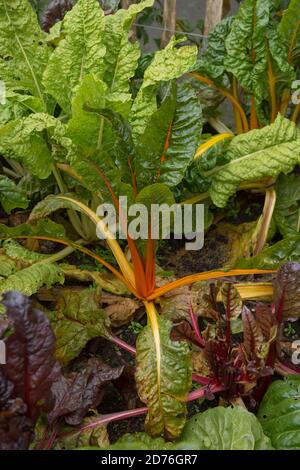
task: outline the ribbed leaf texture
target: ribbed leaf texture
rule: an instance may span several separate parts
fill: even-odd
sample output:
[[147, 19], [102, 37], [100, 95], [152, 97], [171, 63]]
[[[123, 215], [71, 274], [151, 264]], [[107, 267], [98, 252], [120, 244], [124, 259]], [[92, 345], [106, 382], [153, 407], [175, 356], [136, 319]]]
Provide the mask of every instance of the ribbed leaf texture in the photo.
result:
[[49, 51], [46, 45], [44, 36], [38, 24], [37, 17], [27, 0], [0, 0], [0, 80], [4, 81], [7, 87], [17, 91], [21, 91], [32, 95], [37, 98], [42, 102], [44, 101], [44, 92], [42, 84], [42, 75], [47, 63]]
[[43, 264], [38, 263], [15, 273], [11, 275], [6, 279], [0, 282], [0, 293], [3, 293], [11, 291], [17, 291], [29, 296], [35, 293], [44, 285], [50, 287], [57, 283], [64, 284], [64, 276], [62, 270], [56, 265], [47, 263]]
[[65, 112], [70, 114], [71, 108], [71, 101], [74, 90], [87, 73], [93, 73], [96, 77], [101, 78], [104, 71], [104, 62], [103, 58], [106, 51], [103, 41], [104, 29], [104, 13], [99, 7], [98, 0], [78, 0], [73, 9], [67, 13], [63, 21], [63, 25], [65, 37], [59, 44], [52, 54], [44, 75], [43, 82], [47, 92], [53, 96]]
[[133, 130], [133, 135], [136, 142], [143, 133], [152, 115], [157, 109], [156, 95], [160, 82], [168, 81], [179, 77], [190, 70], [195, 63], [197, 55], [197, 46], [180, 46], [182, 40], [178, 40], [172, 39], [166, 48], [156, 53], [153, 60], [145, 71], [143, 83], [134, 101], [131, 111], [131, 122]]
[[300, 161], [300, 134], [295, 124], [279, 115], [274, 123], [260, 130], [254, 130], [236, 137], [230, 142], [227, 152], [230, 162], [219, 169], [215, 169], [210, 190], [210, 194], [213, 201], [218, 207], [224, 207], [231, 196], [234, 195], [241, 183], [247, 181], [254, 181], [267, 176], [277, 177], [281, 173], [289, 173]]
[[168, 439], [174, 439], [179, 436], [184, 425], [187, 411], [186, 404], [186, 399], [188, 391], [191, 385], [191, 363], [189, 349], [185, 342], [174, 342], [170, 340], [170, 335], [172, 324], [167, 320], [157, 317], [159, 328], [159, 342], [154, 336], [150, 326], [145, 327], [137, 339], [137, 362], [136, 377], [138, 392], [141, 400], [148, 406], [149, 410], [146, 420], [146, 430], [152, 437], [164, 436]]

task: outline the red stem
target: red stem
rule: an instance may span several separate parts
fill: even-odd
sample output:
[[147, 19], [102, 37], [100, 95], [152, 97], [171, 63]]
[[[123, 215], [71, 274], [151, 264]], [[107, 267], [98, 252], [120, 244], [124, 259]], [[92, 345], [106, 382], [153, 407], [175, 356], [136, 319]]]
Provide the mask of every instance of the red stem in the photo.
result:
[[[117, 421], [146, 414], [148, 410], [147, 406], [142, 408], [139, 408], [106, 415], [96, 420], [91, 423], [84, 425], [69, 432], [60, 434], [58, 438], [65, 437], [101, 426], [108, 424], [113, 421]], [[207, 387], [203, 387], [190, 393], [187, 398], [187, 401], [191, 401], [199, 399], [204, 397]], [[216, 384], [211, 386], [210, 390], [213, 394], [221, 391], [225, 389], [220, 385]]]

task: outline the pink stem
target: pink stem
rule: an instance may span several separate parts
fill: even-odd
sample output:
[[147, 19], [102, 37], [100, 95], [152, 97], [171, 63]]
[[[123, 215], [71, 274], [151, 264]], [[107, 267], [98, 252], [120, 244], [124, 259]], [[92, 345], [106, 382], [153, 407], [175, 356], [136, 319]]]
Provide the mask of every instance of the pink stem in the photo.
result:
[[136, 349], [116, 336], [110, 336], [110, 341], [117, 345], [128, 352], [133, 355], [136, 355]]
[[205, 347], [205, 341], [203, 337], [201, 335], [198, 324], [196, 316], [193, 311], [191, 303], [189, 305], [189, 313], [194, 331], [198, 342], [201, 347]]
[[[116, 413], [109, 414], [103, 417], [88, 424], [84, 425], [69, 432], [60, 434], [58, 438], [65, 437], [91, 429], [108, 424], [111, 422], [117, 421], [146, 414], [148, 410], [147, 406], [142, 408], [139, 408]], [[190, 393], [187, 398], [188, 402], [204, 397], [207, 387], [203, 387]], [[211, 386], [210, 390], [213, 394], [221, 391], [225, 388], [220, 385], [215, 384]]]
[[197, 374], [192, 374], [192, 379], [193, 381], [203, 385], [209, 385], [211, 383], [211, 379], [207, 378], [209, 377], [204, 377]]

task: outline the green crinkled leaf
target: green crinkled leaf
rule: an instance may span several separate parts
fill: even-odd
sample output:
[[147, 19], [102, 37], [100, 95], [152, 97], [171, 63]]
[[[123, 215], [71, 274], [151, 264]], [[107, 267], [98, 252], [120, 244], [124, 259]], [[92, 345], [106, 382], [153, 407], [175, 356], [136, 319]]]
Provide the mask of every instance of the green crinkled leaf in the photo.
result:
[[300, 375], [287, 376], [284, 380], [277, 380], [271, 384], [264, 396], [257, 415], [259, 420], [266, 435], [270, 438], [275, 449], [280, 450], [300, 450], [300, 429], [299, 425], [300, 419]]
[[[98, 450], [106, 448], [109, 446], [109, 437], [107, 431], [106, 426], [98, 426], [95, 428], [87, 428], [82, 431], [78, 433], [74, 433], [70, 432], [75, 428], [70, 426], [65, 426], [63, 430], [62, 436], [57, 439], [52, 450]], [[88, 417], [83, 420], [83, 426], [91, 423], [95, 420], [95, 416], [91, 416], [93, 417]]]
[[126, 434], [119, 439], [115, 444], [112, 445], [107, 449], [112, 450], [171, 450], [175, 450], [174, 444], [170, 442], [166, 442], [161, 438], [151, 438], [148, 434], [140, 432], [141, 433]]
[[104, 79], [111, 93], [118, 95], [123, 94], [123, 101], [131, 101], [130, 82], [135, 73], [140, 55], [140, 50], [138, 42], [132, 43], [129, 39], [129, 32], [133, 22], [138, 14], [146, 8], [153, 6], [154, 0], [145, 0], [137, 4], [131, 4], [127, 10], [123, 9], [119, 10], [113, 15], [106, 16], [105, 21], [105, 29], [104, 42], [107, 51], [104, 59], [105, 63], [105, 72]]
[[42, 179], [48, 178], [52, 170], [52, 165], [56, 155], [61, 156], [73, 151], [73, 146], [71, 140], [66, 137], [66, 128], [62, 122], [49, 114], [43, 113], [34, 113], [22, 119], [12, 121], [0, 129], [0, 149], [4, 155], [20, 162], [24, 164], [32, 174]]
[[0, 0], [0, 17], [1, 21], [0, 32], [0, 79], [6, 83], [6, 86], [14, 90], [18, 90], [28, 92], [43, 102], [44, 98], [44, 92], [42, 84], [42, 75], [47, 63], [49, 52], [44, 39], [44, 35], [39, 26], [36, 15], [27, 0]]
[[21, 208], [26, 209], [28, 206], [29, 202], [27, 198], [26, 192], [20, 187], [14, 183], [14, 181], [3, 175], [0, 175], [0, 202], [4, 210], [9, 214], [13, 209], [17, 208]]
[[207, 42], [207, 48], [205, 52], [195, 66], [195, 70], [199, 71], [200, 73], [204, 71], [208, 75], [214, 80], [222, 80], [223, 75], [225, 71], [225, 60], [227, 56], [226, 39], [230, 33], [234, 17], [227, 17], [217, 24], [213, 30], [209, 34]]
[[188, 84], [179, 84], [177, 91], [177, 101], [175, 114], [173, 119], [169, 141], [169, 147], [164, 156], [164, 160], [160, 167], [160, 175], [159, 180], [169, 186], [173, 187], [180, 183], [188, 166], [193, 159], [198, 146], [203, 124], [201, 105], [200, 104], [195, 90]]
[[167, 95], [158, 110], [155, 111], [151, 117], [144, 131], [143, 135], [141, 135], [136, 143], [136, 147], [140, 157], [135, 159], [136, 176], [138, 187], [142, 188], [157, 181], [160, 175], [161, 161], [164, 157], [166, 141], [170, 139], [170, 133], [174, 117], [176, 106], [176, 87], [171, 87]]
[[32, 133], [28, 135], [23, 135], [24, 129], [24, 120], [14, 120], [16, 121], [11, 121], [0, 129], [0, 152], [6, 157], [23, 163], [32, 174], [42, 179], [46, 178], [51, 174], [52, 155], [47, 144], [41, 135], [37, 133]]
[[68, 124], [68, 134], [74, 143], [84, 150], [84, 154], [88, 155], [92, 153], [95, 148], [101, 149], [104, 122], [104, 118], [95, 113], [85, 111], [84, 107], [89, 107], [97, 109], [101, 109], [105, 107], [105, 102], [107, 87], [105, 83], [101, 80], [97, 79], [92, 75], [87, 75], [82, 81], [72, 101], [72, 117]]
[[95, 337], [100, 336], [109, 337], [108, 329], [110, 322], [104, 311], [100, 308], [101, 296], [101, 289], [91, 289], [77, 291], [64, 289], [63, 294], [59, 297], [55, 311], [48, 313], [50, 320], [56, 339], [56, 358], [63, 364], [67, 364], [79, 354], [89, 340]]
[[273, 448], [268, 437], [264, 435], [262, 428], [255, 415], [240, 407], [231, 407], [225, 408], [220, 406], [218, 407], [209, 409], [202, 413], [195, 415], [187, 422], [180, 440], [176, 445], [177, 449], [184, 450], [269, 450]]
[[76, 210], [80, 212], [85, 213], [80, 206], [80, 202], [73, 197], [73, 194], [67, 194], [62, 196], [57, 196], [51, 195], [47, 197], [36, 205], [32, 211], [28, 221], [31, 223], [36, 222], [41, 219], [60, 209], [69, 209]]
[[0, 254], [0, 276], [6, 278], [15, 273], [17, 269], [16, 267], [16, 263], [6, 255], [4, 254]]
[[294, 60], [295, 56], [299, 56], [300, 50], [300, 0], [291, 0], [287, 8], [284, 12], [282, 19], [279, 26], [279, 31], [281, 36], [289, 51], [290, 57]]
[[48, 219], [39, 220], [36, 224], [31, 224], [27, 223], [19, 225], [15, 227], [9, 227], [3, 224], [0, 224], [0, 238], [22, 238], [22, 236], [36, 237], [40, 236], [44, 237], [48, 237], [60, 239], [65, 239], [66, 237], [65, 230], [63, 226], [56, 223]]
[[235, 194], [241, 182], [250, 181], [254, 181], [267, 176], [277, 177], [281, 173], [289, 173], [300, 161], [300, 135], [295, 124], [278, 114], [276, 121], [271, 125], [259, 130], [254, 130], [236, 137], [230, 142], [227, 151], [227, 157], [231, 160], [227, 164], [212, 171], [213, 175], [210, 193], [212, 199], [215, 205], [219, 207], [224, 207], [231, 196]]
[[65, 35], [65, 39], [61, 40], [51, 56], [43, 77], [43, 81], [46, 91], [53, 96], [64, 111], [69, 115], [71, 110], [71, 102], [73, 94], [79, 84], [85, 75], [92, 73], [97, 78], [101, 79], [104, 72], [104, 57], [106, 50], [103, 39], [105, 26], [104, 21], [104, 14], [100, 7], [97, 0], [79, 0], [71, 11], [67, 13], [62, 23]]
[[160, 82], [164, 82], [175, 79], [179, 77], [190, 70], [196, 61], [197, 53], [197, 46], [187, 46], [177, 47], [183, 40], [177, 40], [173, 38], [165, 49], [157, 52], [149, 66], [146, 70], [144, 76], [144, 80], [132, 106], [130, 118], [133, 130], [134, 141], [137, 142], [139, 137], [143, 134], [152, 115], [157, 109], [156, 95]]
[[[234, 19], [231, 27], [231, 31], [226, 40], [227, 56], [225, 60], [226, 69], [235, 76], [242, 87], [248, 92], [256, 96], [259, 101], [262, 101], [263, 95], [263, 81], [267, 68], [266, 37], [267, 30], [270, 18], [270, 0], [245, 0], [241, 5], [237, 14]], [[254, 59], [252, 55], [253, 50]]]
[[27, 249], [23, 246], [14, 240], [13, 239], [7, 240], [3, 242], [3, 248], [7, 256], [14, 259], [27, 262], [31, 264], [44, 260], [45, 260], [52, 255], [49, 255], [38, 253]]
[[300, 180], [299, 175], [292, 174], [290, 175], [280, 175], [276, 183], [276, 193], [277, 195], [276, 204], [273, 216], [277, 228], [283, 237], [296, 236], [300, 230]]
[[245, 259], [240, 260], [235, 266], [236, 268], [245, 269], [278, 269], [282, 265], [288, 261], [295, 261], [300, 262], [300, 236], [296, 236], [292, 237], [289, 237], [280, 241], [269, 247], [264, 249], [261, 253], [251, 258]]
[[33, 295], [35, 293], [44, 285], [50, 287], [57, 283], [63, 284], [64, 280], [64, 276], [63, 273], [59, 267], [53, 264], [44, 264], [38, 263], [13, 274], [0, 283], [0, 293], [3, 293], [11, 291], [17, 291], [29, 296]]
[[150, 325], [146, 326], [139, 335], [137, 341], [137, 359], [136, 378], [138, 393], [142, 401], [147, 405], [149, 409], [145, 424], [147, 432], [153, 437], [164, 436], [169, 439], [173, 439], [179, 436], [185, 422], [187, 410], [186, 405], [186, 400], [187, 394], [191, 386], [191, 360], [188, 345], [184, 342], [175, 342], [171, 341], [170, 336], [172, 325], [170, 321], [157, 317], [159, 342], [155, 340], [152, 330]]
[[[136, 162], [135, 166], [136, 170], [138, 187], [143, 187], [152, 182], [161, 182], [172, 188], [180, 183], [188, 166], [192, 160], [198, 146], [202, 128], [202, 113], [200, 104], [195, 90], [187, 82], [171, 88], [168, 95], [164, 100], [160, 107], [152, 116], [146, 128], [144, 133], [139, 139], [136, 145], [140, 158], [136, 158]], [[177, 88], [177, 96], [175, 93]]]

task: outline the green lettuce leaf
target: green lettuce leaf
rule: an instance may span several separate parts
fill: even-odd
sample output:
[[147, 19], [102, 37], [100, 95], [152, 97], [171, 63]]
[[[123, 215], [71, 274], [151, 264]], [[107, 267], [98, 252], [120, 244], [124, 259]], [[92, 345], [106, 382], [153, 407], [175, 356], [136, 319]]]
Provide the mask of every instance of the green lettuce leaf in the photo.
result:
[[230, 142], [227, 151], [227, 157], [231, 160], [227, 164], [220, 168], [216, 167], [211, 173], [213, 175], [210, 193], [213, 203], [219, 207], [225, 207], [228, 200], [238, 189], [241, 182], [257, 180], [267, 176], [277, 177], [281, 173], [289, 174], [300, 161], [300, 134], [295, 124], [278, 114], [276, 121], [271, 125], [259, 130], [254, 130], [236, 137]]
[[146, 404], [149, 409], [145, 424], [147, 432], [154, 437], [164, 436], [168, 439], [173, 439], [179, 436], [185, 422], [187, 410], [186, 403], [187, 394], [191, 386], [191, 360], [188, 345], [184, 342], [175, 342], [171, 341], [170, 336], [172, 325], [171, 321], [157, 317], [159, 332], [159, 346], [156, 337], [155, 339], [150, 325], [146, 326], [137, 338], [137, 355], [136, 378], [138, 393], [142, 402]]
[[209, 409], [202, 413], [196, 415], [188, 421], [185, 427], [181, 438], [176, 447], [181, 450], [268, 450], [272, 449], [270, 441], [264, 434], [261, 426], [255, 415], [240, 407], [231, 407], [225, 408], [221, 406]]
[[79, 0], [71, 11], [67, 13], [63, 21], [63, 26], [65, 37], [59, 44], [52, 54], [44, 74], [43, 81], [46, 91], [55, 98], [57, 102], [66, 113], [70, 115], [71, 109], [71, 102], [74, 91], [86, 74], [94, 74], [96, 78], [102, 79], [104, 71], [104, 57], [106, 50], [103, 39], [105, 26], [104, 19], [104, 14], [100, 7], [97, 0]]
[[257, 415], [265, 434], [270, 438], [275, 449], [280, 450], [300, 450], [300, 430], [299, 426], [300, 414], [300, 375], [286, 376], [283, 380], [278, 380], [272, 383], [265, 394]]

